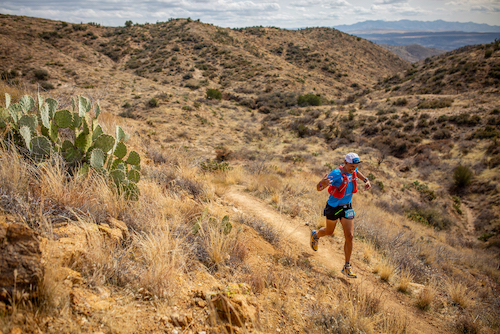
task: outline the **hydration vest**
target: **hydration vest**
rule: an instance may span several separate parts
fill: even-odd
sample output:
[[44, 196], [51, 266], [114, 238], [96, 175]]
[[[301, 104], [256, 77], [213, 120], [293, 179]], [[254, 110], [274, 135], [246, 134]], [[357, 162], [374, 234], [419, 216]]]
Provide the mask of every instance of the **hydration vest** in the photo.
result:
[[[340, 199], [344, 197], [347, 186], [349, 182], [348, 176], [347, 175], [343, 170], [343, 166], [341, 166], [336, 169], [339, 169], [342, 175], [343, 179], [341, 185], [337, 187], [332, 185], [330, 185], [328, 189], [328, 193], [334, 197]], [[352, 174], [353, 194], [357, 192], [357, 173], [355, 170]]]

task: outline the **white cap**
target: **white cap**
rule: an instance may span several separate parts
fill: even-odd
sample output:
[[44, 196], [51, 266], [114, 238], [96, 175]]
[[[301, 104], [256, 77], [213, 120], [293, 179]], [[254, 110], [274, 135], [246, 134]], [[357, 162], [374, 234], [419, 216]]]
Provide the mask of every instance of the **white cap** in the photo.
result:
[[359, 156], [355, 153], [351, 153], [353, 152], [346, 154], [345, 159], [346, 162], [349, 163], [353, 164], [356, 163], [360, 163], [363, 161], [360, 161]]

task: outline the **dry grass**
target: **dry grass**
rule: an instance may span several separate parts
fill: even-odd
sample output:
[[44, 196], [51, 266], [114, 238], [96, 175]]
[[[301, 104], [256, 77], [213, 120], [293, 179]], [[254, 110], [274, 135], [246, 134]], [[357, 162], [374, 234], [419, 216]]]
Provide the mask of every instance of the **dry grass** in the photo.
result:
[[319, 305], [315, 311], [314, 322], [320, 331], [330, 333], [351, 333], [355, 332], [368, 333], [373, 333], [379, 321], [383, 321], [384, 317], [382, 310], [382, 301], [381, 296], [376, 294], [374, 291], [369, 292], [360, 287], [356, 288], [346, 288], [342, 287], [337, 293], [339, 304], [332, 308], [331, 305]]
[[30, 167], [22, 158], [22, 157], [13, 146], [12, 150], [6, 150], [4, 149], [0, 150], [0, 157], [1, 161], [0, 166], [0, 183], [5, 192], [18, 194], [22, 196], [26, 196], [29, 189], [29, 181], [31, 173], [30, 171]]
[[38, 187], [42, 201], [47, 201], [55, 205], [72, 209], [84, 214], [92, 216], [95, 221], [102, 222], [109, 216], [117, 217], [123, 214], [127, 208], [126, 198], [118, 196], [105, 178], [100, 174], [96, 173], [92, 173], [87, 177], [71, 177], [66, 165], [59, 157], [54, 156], [52, 160], [46, 163], [40, 167], [37, 179]]
[[383, 260], [376, 264], [374, 268], [374, 273], [380, 274], [379, 275], [381, 280], [385, 282], [389, 282], [391, 278], [392, 278], [396, 271], [396, 269], [394, 265], [391, 261], [387, 259], [383, 259]]
[[429, 310], [436, 296], [436, 290], [434, 286], [433, 285], [429, 285], [424, 287], [420, 293], [417, 298], [416, 304], [419, 309], [424, 310]]
[[110, 242], [105, 234], [101, 233], [94, 221], [86, 221], [84, 217], [78, 217], [78, 221], [74, 223], [81, 229], [85, 241], [82, 243], [81, 254], [74, 259], [74, 262], [69, 264], [74, 269], [81, 272], [91, 286], [101, 286], [108, 283], [124, 286], [129, 281], [130, 277], [124, 277], [130, 266], [128, 251], [121, 248], [116, 242]]
[[3, 107], [5, 106], [5, 95], [6, 93], [11, 95], [11, 103], [14, 103], [20, 100], [20, 99], [23, 95], [28, 94], [28, 88], [25, 86], [19, 84], [17, 85], [10, 85], [6, 84], [3, 80], [1, 81], [0, 82], [0, 106]]
[[372, 258], [376, 252], [376, 251], [371, 242], [364, 242], [362, 243], [363, 251], [362, 250], [363, 257], [363, 261], [368, 264], [369, 264], [372, 262]]
[[179, 283], [178, 276], [184, 269], [186, 265], [188, 253], [179, 246], [184, 240], [175, 237], [169, 229], [161, 230], [154, 234], [139, 234], [134, 236], [133, 241], [135, 252], [139, 257], [139, 262], [141, 265], [141, 270], [138, 281], [133, 283], [139, 288], [144, 288], [156, 299], [160, 298], [162, 299], [173, 300], [179, 290]]
[[209, 268], [220, 269], [230, 261], [242, 262], [246, 256], [246, 254], [243, 237], [240, 230], [233, 226], [228, 233], [226, 229], [226, 225], [222, 224], [223, 220], [213, 217], [207, 217], [198, 222], [199, 229], [197, 233], [198, 237], [197, 239], [200, 247], [198, 256]]
[[456, 282], [449, 280], [446, 285], [446, 289], [449, 296], [453, 304], [458, 306], [462, 308], [467, 308], [473, 305], [473, 299], [470, 291], [467, 286], [460, 282]]
[[409, 323], [408, 318], [399, 314], [389, 313], [383, 317], [382, 328], [382, 333], [393, 334], [404, 334], [408, 332]]
[[405, 293], [408, 293], [410, 290], [410, 283], [414, 280], [414, 275], [407, 269], [403, 269], [399, 276], [399, 282], [397, 287], [398, 291]]

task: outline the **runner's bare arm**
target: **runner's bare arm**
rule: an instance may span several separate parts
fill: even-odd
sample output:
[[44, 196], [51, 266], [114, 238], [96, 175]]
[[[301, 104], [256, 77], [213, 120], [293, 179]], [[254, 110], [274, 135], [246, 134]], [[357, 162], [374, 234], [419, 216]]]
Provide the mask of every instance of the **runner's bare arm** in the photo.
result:
[[363, 181], [365, 184], [365, 190], [367, 190], [371, 188], [372, 187], [370, 181], [367, 177], [365, 177], [362, 173], [358, 171], [358, 179]]

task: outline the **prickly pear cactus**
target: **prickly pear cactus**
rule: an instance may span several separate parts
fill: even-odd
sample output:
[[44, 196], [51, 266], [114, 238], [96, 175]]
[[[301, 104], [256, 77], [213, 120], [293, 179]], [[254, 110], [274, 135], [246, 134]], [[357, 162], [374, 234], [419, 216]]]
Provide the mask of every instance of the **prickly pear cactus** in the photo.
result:
[[[98, 122], [98, 117], [101, 112], [98, 102], [94, 109], [91, 101], [84, 97], [78, 96], [72, 100], [72, 111], [65, 109], [58, 110], [58, 101], [51, 98], [44, 99], [38, 94], [37, 102], [29, 95], [23, 96], [18, 103], [12, 103], [11, 96], [6, 93], [5, 108], [0, 109], [0, 125], [4, 139], [23, 149], [35, 161], [42, 161], [55, 152], [61, 155], [70, 166], [79, 169], [78, 174], [83, 175], [88, 173], [89, 167], [110, 177], [119, 192], [132, 199], [137, 199], [139, 195], [139, 190], [136, 184], [140, 179], [140, 155], [135, 151], [129, 151], [125, 143], [130, 138], [121, 127], [116, 126], [116, 137], [104, 133]], [[65, 137], [61, 137], [61, 129], [65, 129]]]

